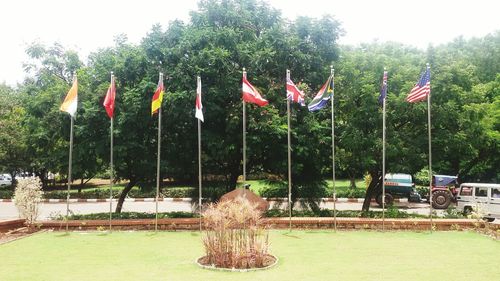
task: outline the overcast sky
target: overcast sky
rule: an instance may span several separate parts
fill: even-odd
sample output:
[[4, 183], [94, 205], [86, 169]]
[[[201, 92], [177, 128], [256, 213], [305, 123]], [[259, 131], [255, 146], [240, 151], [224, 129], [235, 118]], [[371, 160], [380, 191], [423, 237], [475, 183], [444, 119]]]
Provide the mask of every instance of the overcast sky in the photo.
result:
[[[197, 9], [197, 0], [145, 0], [137, 1], [115, 0], [93, 0], [79, 1], [57, 0], [7, 0], [0, 2], [0, 31], [1, 36], [0, 69], [0, 81], [13, 85], [23, 80], [22, 62], [27, 60], [24, 50], [28, 44], [36, 40], [46, 44], [51, 44], [56, 41], [62, 43], [66, 48], [75, 49], [80, 53], [81, 59], [85, 60], [88, 53], [102, 47], [113, 46], [113, 36], [122, 33], [127, 35], [130, 42], [138, 43], [156, 22], [165, 27], [169, 21], [176, 19], [189, 21], [189, 11]], [[339, 41], [343, 44], [357, 44], [362, 42], [383, 41], [395, 41], [425, 49], [430, 43], [436, 45], [448, 42], [461, 35], [466, 38], [479, 37], [500, 29], [500, 1], [496, 0], [422, 0], [418, 1], [392, 0], [304, 0], [267, 0], [269, 4], [281, 10], [284, 17], [292, 20], [298, 16], [320, 17], [325, 14], [330, 14], [340, 21], [347, 34]]]

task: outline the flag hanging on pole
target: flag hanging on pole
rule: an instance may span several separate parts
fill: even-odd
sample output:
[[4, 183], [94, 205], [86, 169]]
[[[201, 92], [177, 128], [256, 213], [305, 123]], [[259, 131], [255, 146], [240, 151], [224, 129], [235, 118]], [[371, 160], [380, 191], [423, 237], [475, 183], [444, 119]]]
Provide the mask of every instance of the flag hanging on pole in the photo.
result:
[[76, 74], [75, 76], [72, 87], [71, 87], [66, 96], [65, 99], [60, 107], [60, 110], [69, 113], [73, 118], [75, 115], [77, 110], [78, 96], [77, 91], [78, 93], [78, 86]]
[[286, 91], [287, 89], [287, 99], [289, 99], [289, 100], [300, 104], [303, 106], [305, 106], [305, 102], [304, 98], [305, 94], [296, 87], [296, 86], [290, 78], [287, 78]]
[[383, 105], [383, 102], [386, 97], [387, 93], [387, 84], [388, 72], [384, 70], [382, 84], [380, 94], [378, 100], [379, 104], [382, 105]]
[[258, 91], [254, 86], [250, 84], [246, 78], [246, 76], [243, 77], [242, 93], [242, 97], [245, 102], [253, 103], [256, 104], [261, 107], [267, 105], [268, 101], [264, 99]]
[[204, 118], [202, 110], [203, 106], [202, 108], [201, 85], [201, 78], [198, 77], [197, 82], [196, 98], [195, 107], [196, 111], [195, 113], [195, 117], [201, 121], [204, 122]]
[[334, 83], [333, 79], [333, 75], [331, 75], [313, 99], [308, 106], [309, 111], [316, 111], [321, 109], [326, 106], [327, 103], [331, 96], [333, 96]]
[[425, 100], [430, 93], [430, 67], [427, 67], [425, 71], [421, 76], [418, 82], [417, 83], [410, 92], [406, 99], [406, 101], [413, 103], [413, 102], [417, 102]]
[[113, 118], [114, 114], [115, 102], [116, 90], [114, 78], [112, 78], [112, 80], [108, 89], [104, 100], [103, 105], [104, 106], [108, 116], [110, 117], [108, 118]]
[[158, 110], [161, 106], [163, 98], [164, 93], [164, 89], [163, 80], [160, 75], [159, 81], [157, 87], [157, 88], [154, 93], [151, 106], [151, 114], [153, 115], [158, 112]]

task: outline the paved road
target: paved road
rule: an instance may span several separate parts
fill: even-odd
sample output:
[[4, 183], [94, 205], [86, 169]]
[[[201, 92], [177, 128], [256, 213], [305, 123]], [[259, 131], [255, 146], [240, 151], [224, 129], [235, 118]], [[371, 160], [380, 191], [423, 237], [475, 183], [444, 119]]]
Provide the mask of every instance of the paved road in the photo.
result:
[[[91, 202], [87, 203], [70, 203], [70, 211], [75, 214], [84, 214], [104, 212], [109, 212], [109, 202]], [[56, 216], [66, 214], [66, 203], [41, 203], [40, 210], [39, 219], [49, 219]], [[163, 201], [159, 202], [159, 212], [183, 211], [188, 212], [192, 212], [194, 207], [190, 202], [180, 202]], [[155, 202], [124, 202], [123, 211], [149, 212], [154, 214], [155, 210]], [[429, 212], [429, 205], [424, 203], [397, 203], [398, 208], [403, 211], [427, 215]], [[19, 214], [13, 202], [0, 202], [0, 220], [7, 219], [18, 218]], [[350, 203], [338, 202], [335, 207], [339, 210], [361, 210], [362, 203]], [[321, 203], [320, 207], [323, 208], [333, 209], [333, 202]], [[371, 210], [382, 210], [376, 203], [372, 203]], [[278, 205], [272, 202], [271, 206], [286, 208], [286, 202]], [[438, 210], [438, 215], [442, 215], [444, 211]], [[113, 202], [113, 212], [116, 206], [116, 202]]]

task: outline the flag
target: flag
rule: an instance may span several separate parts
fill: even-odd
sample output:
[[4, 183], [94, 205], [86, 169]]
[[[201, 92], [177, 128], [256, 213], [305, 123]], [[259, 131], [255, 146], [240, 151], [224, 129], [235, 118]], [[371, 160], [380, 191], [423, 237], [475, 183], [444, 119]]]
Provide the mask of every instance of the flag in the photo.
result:
[[68, 113], [73, 117], [75, 116], [77, 108], [78, 96], [78, 88], [77, 77], [75, 76], [72, 87], [70, 89], [65, 98], [65, 99], [60, 107], [60, 110]]
[[151, 106], [151, 113], [152, 115], [158, 112], [158, 110], [161, 106], [163, 98], [164, 90], [164, 88], [162, 76], [161, 74], [159, 80], [157, 87], [157, 88], [154, 93]]
[[378, 100], [380, 105], [382, 105], [385, 98], [386, 98], [387, 92], [387, 81], [388, 75], [387, 71], [384, 71], [383, 76], [382, 84], [380, 94]]
[[113, 118], [114, 114], [115, 102], [116, 89], [115, 84], [114, 77], [113, 77], [109, 87], [106, 94], [103, 104], [107, 113], [109, 117], [109, 118]]
[[202, 106], [201, 87], [201, 79], [199, 76], [197, 80], [196, 100], [195, 106], [196, 110], [195, 117], [199, 119], [200, 121], [204, 122], [204, 119], [202, 110]]
[[242, 92], [242, 96], [243, 100], [247, 102], [256, 104], [261, 107], [267, 105], [268, 101], [262, 98], [261, 94], [249, 83], [244, 74], [243, 81]]
[[308, 106], [309, 111], [316, 111], [322, 109], [327, 103], [331, 96], [333, 96], [334, 83], [333, 79], [333, 75], [331, 75], [313, 99]]
[[414, 102], [418, 102], [426, 99], [429, 94], [430, 96], [430, 67], [427, 67], [424, 73], [423, 72], [420, 78], [420, 79], [410, 92], [406, 99], [406, 101], [413, 103]]
[[299, 103], [303, 106], [305, 106], [304, 95], [304, 93], [298, 89], [291, 79], [287, 78], [287, 83], [286, 87], [287, 91], [287, 99], [294, 102]]

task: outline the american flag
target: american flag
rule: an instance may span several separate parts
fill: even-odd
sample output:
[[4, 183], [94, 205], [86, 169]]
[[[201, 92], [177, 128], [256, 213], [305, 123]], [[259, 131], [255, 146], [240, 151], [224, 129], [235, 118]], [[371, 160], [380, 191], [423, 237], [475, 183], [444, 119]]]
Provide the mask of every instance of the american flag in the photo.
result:
[[289, 99], [289, 100], [300, 104], [305, 107], [304, 93], [298, 89], [291, 79], [290, 80], [288, 77], [286, 86], [287, 94], [287, 99]]
[[382, 85], [378, 101], [379, 101], [379, 104], [382, 105], [384, 100], [385, 100], [387, 93], [387, 84], [388, 72], [386, 71], [384, 71], [383, 76]]
[[409, 95], [407, 96], [406, 101], [413, 103], [414, 102], [418, 102], [426, 99], [429, 94], [430, 96], [430, 67], [427, 67], [425, 72], [422, 74], [420, 79], [418, 82], [411, 91]]

